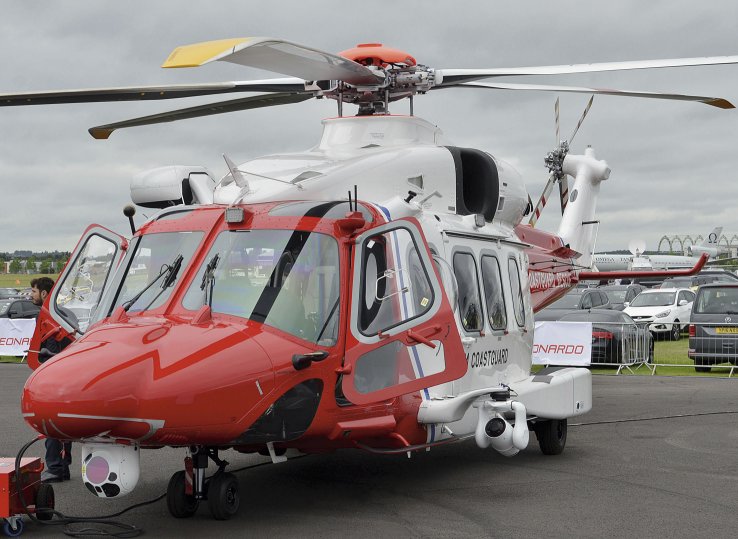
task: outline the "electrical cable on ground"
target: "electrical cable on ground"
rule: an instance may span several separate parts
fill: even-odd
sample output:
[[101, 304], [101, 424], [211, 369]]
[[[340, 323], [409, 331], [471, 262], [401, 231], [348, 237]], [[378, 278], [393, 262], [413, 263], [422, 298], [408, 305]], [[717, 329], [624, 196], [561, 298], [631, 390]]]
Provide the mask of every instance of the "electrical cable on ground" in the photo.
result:
[[[52, 509], [41, 509], [44, 513], [59, 517], [55, 520], [40, 520], [34, 513], [30, 511], [23, 492], [24, 488], [20, 471], [21, 460], [26, 451], [35, 443], [45, 437], [41, 435], [26, 443], [20, 450], [15, 459], [15, 475], [18, 481], [18, 497], [26, 514], [34, 523], [53, 526], [66, 525], [62, 533], [71, 537], [81, 537], [104, 536], [123, 538], [137, 537], [143, 533], [143, 529], [127, 524], [111, 520], [127, 512], [137, 508], [155, 503], [166, 497], [166, 492], [153, 499], [135, 504], [115, 513], [96, 517], [83, 517], [69, 516]], [[114, 531], [92, 527], [77, 529], [70, 528], [70, 524], [79, 524], [81, 523], [90, 523], [108, 525], [121, 531]], [[236, 473], [250, 469], [272, 464], [271, 460], [257, 464], [243, 467], [230, 471]], [[288, 460], [296, 460], [310, 455], [301, 455]]]
[[590, 422], [576, 423], [568, 424], [572, 427], [577, 426], [585, 426], [609, 424], [646, 421], [682, 418], [716, 415], [721, 415], [738, 414], [738, 411], [722, 411], [718, 412], [708, 412], [684, 414], [678, 414], [663, 416], [640, 418], [619, 419], [613, 420], [606, 420]]

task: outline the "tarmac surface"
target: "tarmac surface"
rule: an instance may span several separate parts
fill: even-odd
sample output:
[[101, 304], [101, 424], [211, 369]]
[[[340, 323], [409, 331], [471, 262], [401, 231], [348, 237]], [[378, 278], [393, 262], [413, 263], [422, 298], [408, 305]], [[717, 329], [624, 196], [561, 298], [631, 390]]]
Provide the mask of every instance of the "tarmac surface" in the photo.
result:
[[[477, 447], [472, 440], [405, 457], [375, 455], [356, 450], [302, 458], [277, 465], [269, 464], [239, 473], [241, 504], [238, 514], [230, 521], [214, 521], [204, 502], [195, 517], [180, 520], [170, 517], [164, 500], [132, 510], [115, 520], [142, 527], [147, 537], [351, 537], [412, 538], [429, 537], [582, 538], [605, 537], [733, 538], [738, 534], [738, 379], [677, 377], [595, 376], [593, 382], [594, 410], [570, 422], [566, 451], [560, 456], [543, 456], [532, 433], [529, 448], [511, 459]], [[95, 516], [113, 513], [164, 494], [170, 475], [182, 467], [183, 449], [144, 450], [141, 460], [141, 478], [137, 488], [130, 496], [110, 501], [93, 497], [80, 481], [78, 447], [74, 447], [72, 480], [55, 485], [57, 510], [69, 515]], [[26, 365], [0, 364], [0, 405], [3, 411], [0, 457], [12, 457], [35, 435], [19, 415], [19, 398], [29, 370]], [[27, 520], [23, 537], [63, 537], [61, 527], [42, 527]], [[261, 463], [268, 459], [228, 451], [221, 454], [236, 468]], [[42, 456], [42, 442], [31, 447], [26, 456]]]

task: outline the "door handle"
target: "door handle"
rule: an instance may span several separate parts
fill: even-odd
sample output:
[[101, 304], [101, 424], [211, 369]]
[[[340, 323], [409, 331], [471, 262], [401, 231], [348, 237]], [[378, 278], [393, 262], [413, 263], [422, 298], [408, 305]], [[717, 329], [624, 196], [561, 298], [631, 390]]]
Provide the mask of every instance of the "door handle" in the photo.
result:
[[409, 340], [418, 342], [425, 345], [431, 347], [429, 348], [435, 349], [437, 345], [427, 338], [417, 333], [410, 329], [406, 333]]

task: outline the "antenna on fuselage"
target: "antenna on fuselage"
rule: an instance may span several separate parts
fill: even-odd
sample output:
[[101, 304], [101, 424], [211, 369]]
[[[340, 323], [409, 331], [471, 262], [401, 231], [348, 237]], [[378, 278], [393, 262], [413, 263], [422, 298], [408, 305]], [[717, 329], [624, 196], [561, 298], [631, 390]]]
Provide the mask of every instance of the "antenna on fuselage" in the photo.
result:
[[223, 154], [223, 157], [227, 165], [233, 179], [237, 186], [241, 188], [243, 192], [243, 195], [250, 194], [250, 189], [249, 182], [234, 163], [230, 159], [226, 154]]

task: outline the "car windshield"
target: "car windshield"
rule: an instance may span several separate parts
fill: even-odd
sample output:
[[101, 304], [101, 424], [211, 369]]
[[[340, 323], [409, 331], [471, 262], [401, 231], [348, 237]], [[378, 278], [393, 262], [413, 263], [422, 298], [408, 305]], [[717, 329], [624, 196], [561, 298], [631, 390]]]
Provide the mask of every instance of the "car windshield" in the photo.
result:
[[674, 303], [676, 292], [644, 292], [635, 297], [631, 304], [631, 307], [669, 306]]
[[627, 291], [628, 290], [605, 290], [604, 291], [608, 298], [611, 303], [624, 303]]
[[659, 288], [687, 288], [692, 286], [692, 279], [683, 279], [679, 280], [675, 279], [666, 279]]
[[568, 294], [551, 304], [546, 308], [557, 309], [569, 309], [578, 308], [582, 295], [580, 294]]
[[339, 276], [338, 247], [335, 239], [324, 234], [287, 230], [241, 230], [220, 232], [184, 298], [183, 307], [194, 311], [209, 303], [212, 311], [246, 318], [269, 325], [306, 340], [326, 346], [335, 344], [338, 332]]
[[738, 314], [738, 288], [704, 288], [700, 290], [699, 295], [694, 307], [693, 312], [699, 314]]

